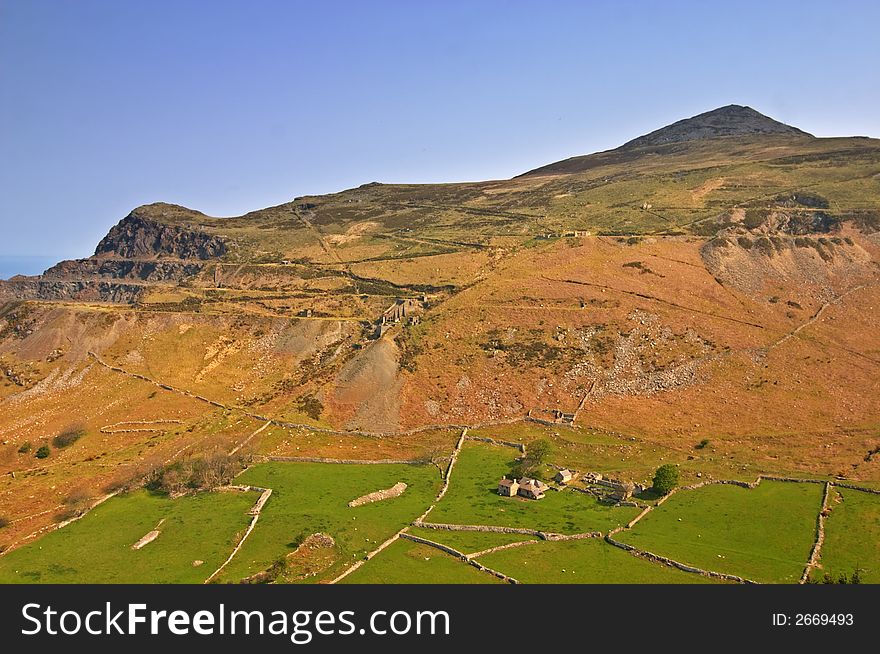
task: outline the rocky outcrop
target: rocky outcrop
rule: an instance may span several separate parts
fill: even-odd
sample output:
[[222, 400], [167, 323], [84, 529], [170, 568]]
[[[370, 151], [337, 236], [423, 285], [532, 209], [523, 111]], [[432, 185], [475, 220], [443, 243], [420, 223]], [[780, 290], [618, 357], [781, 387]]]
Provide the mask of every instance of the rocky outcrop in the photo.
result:
[[792, 236], [780, 232], [769, 234], [757, 234], [740, 229], [732, 229], [721, 232], [701, 247], [701, 256], [708, 271], [723, 284], [748, 293], [761, 291], [770, 280], [833, 288], [835, 279], [863, 280], [873, 275], [873, 266], [870, 254], [848, 237]]
[[41, 277], [44, 280], [66, 280], [87, 278], [124, 279], [154, 282], [176, 282], [199, 274], [204, 269], [205, 264], [172, 260], [150, 261], [119, 259], [90, 258], [75, 260], [63, 261], [45, 271]]
[[136, 283], [122, 283], [98, 280], [78, 280], [44, 279], [40, 277], [18, 277], [9, 281], [0, 281], [0, 301], [15, 300], [67, 300], [105, 302], [128, 304], [136, 303], [147, 288], [145, 285]]
[[[0, 281], [0, 300], [61, 300], [96, 301], [131, 304], [138, 302], [150, 283], [177, 283], [198, 276], [205, 268], [203, 261], [220, 257], [227, 251], [226, 240], [187, 224], [168, 224], [145, 214], [153, 213], [177, 221], [198, 216], [197, 212], [183, 213], [184, 209], [170, 205], [151, 205], [134, 211], [116, 225], [98, 245], [95, 256], [84, 259], [63, 261], [51, 267], [39, 276], [17, 276], [7, 281]], [[167, 215], [160, 210], [166, 206], [177, 211]]]
[[227, 250], [225, 239], [194, 227], [167, 224], [143, 216], [136, 209], [113, 227], [96, 248], [95, 256], [112, 255], [130, 259], [135, 258], [168, 257], [204, 260], [221, 257]]

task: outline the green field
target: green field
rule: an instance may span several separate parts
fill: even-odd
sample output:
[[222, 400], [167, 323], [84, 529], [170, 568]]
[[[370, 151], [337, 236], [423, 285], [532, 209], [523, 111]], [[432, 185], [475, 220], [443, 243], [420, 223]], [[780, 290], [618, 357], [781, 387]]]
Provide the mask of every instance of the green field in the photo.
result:
[[403, 539], [399, 539], [350, 575], [343, 579], [340, 583], [355, 584], [410, 584], [417, 583], [462, 584], [503, 583], [501, 580], [435, 548]]
[[[826, 521], [826, 536], [821, 551], [820, 563], [824, 568], [815, 572], [814, 577], [822, 578], [824, 572], [829, 572], [834, 579], [841, 574], [851, 575], [858, 567], [861, 571], [861, 579], [863, 583], [880, 583], [880, 497], [871, 494], [849, 489], [833, 488], [829, 500], [832, 510]], [[843, 500], [835, 503], [834, 498], [839, 495]]]
[[696, 490], [679, 492], [636, 524], [633, 529], [618, 534], [619, 540], [660, 555], [705, 569], [733, 574], [763, 583], [797, 583], [804, 569], [815, 537], [816, 521], [821, 504], [822, 486], [818, 484], [805, 484], [763, 481], [756, 489], [747, 489], [731, 485], [711, 485]]
[[[301, 540], [312, 533], [323, 532], [335, 538], [340, 557], [319, 575], [309, 580], [316, 581], [330, 578], [361, 558], [421, 514], [436, 496], [440, 482], [436, 467], [403, 465], [362, 465], [277, 462], [255, 465], [237, 477], [236, 483], [272, 488], [273, 494], [263, 510], [258, 524], [238, 554], [220, 576], [220, 581], [236, 581], [264, 570], [280, 558], [293, 551]], [[409, 485], [400, 497], [353, 508], [346, 506], [349, 501], [371, 492], [388, 488], [401, 481]]]
[[524, 583], [619, 584], [654, 583], [696, 584], [713, 583], [711, 579], [639, 558], [607, 543], [600, 539], [585, 539], [573, 541], [544, 541], [534, 544], [500, 551], [481, 557], [477, 560], [488, 567], [508, 575]]
[[506, 474], [518, 453], [512, 448], [476, 443], [466, 443], [453, 470], [448, 492], [427, 518], [429, 522], [456, 524], [477, 524], [527, 528], [569, 534], [608, 530], [627, 522], [640, 511], [633, 507], [617, 507], [601, 504], [591, 496], [569, 490], [561, 492], [550, 490], [542, 500], [503, 497], [497, 494], [497, 482]]
[[512, 534], [466, 531], [453, 531], [411, 527], [407, 532], [413, 535], [428, 539], [451, 547], [465, 554], [476, 553], [497, 546], [515, 542], [539, 540], [537, 537], [519, 534]]
[[[247, 513], [259, 496], [255, 493], [203, 493], [174, 499], [142, 490], [112, 498], [80, 519], [0, 558], [0, 583], [202, 583], [226, 558], [251, 519]], [[154, 528], [164, 517], [160, 537], [137, 551], [130, 547]], [[205, 561], [202, 565], [193, 566], [195, 560]]]
[[[201, 583], [225, 560], [248, 524], [257, 493], [201, 493], [175, 499], [141, 490], [108, 500], [81, 519], [0, 558], [0, 583]], [[400, 465], [349, 465], [275, 462], [255, 465], [237, 477], [236, 482], [274, 489], [251, 536], [217, 581], [235, 582], [266, 569], [296, 548], [306, 536], [319, 531], [331, 535], [337, 544], [328, 560], [293, 560], [290, 578], [301, 582], [301, 566], [310, 564], [308, 581], [325, 581], [336, 576], [420, 515], [438, 493], [440, 482], [435, 467]], [[755, 490], [720, 484], [677, 493], [634, 526], [616, 536], [620, 540], [681, 562], [766, 583], [794, 583], [799, 579], [813, 543], [822, 485], [763, 481]], [[494, 485], [516, 455], [510, 448], [469, 443], [462, 450], [447, 494], [427, 519], [438, 522], [514, 526], [572, 533], [608, 529], [631, 518], [638, 509], [608, 507], [581, 493], [550, 491], [540, 502], [497, 496]], [[540, 541], [479, 557], [479, 562], [525, 583], [713, 583], [710, 579], [636, 557], [599, 539]], [[863, 582], [880, 583], [880, 500], [869, 493], [833, 488], [818, 579], [826, 570], [834, 576], [861, 568]], [[432, 547], [400, 539], [346, 578], [343, 583], [496, 583], [500, 581]], [[536, 538], [527, 535], [409, 528], [409, 532], [467, 553]], [[348, 501], [401, 482], [409, 484], [401, 497], [350, 509]], [[164, 520], [159, 538], [137, 551], [130, 546]]]

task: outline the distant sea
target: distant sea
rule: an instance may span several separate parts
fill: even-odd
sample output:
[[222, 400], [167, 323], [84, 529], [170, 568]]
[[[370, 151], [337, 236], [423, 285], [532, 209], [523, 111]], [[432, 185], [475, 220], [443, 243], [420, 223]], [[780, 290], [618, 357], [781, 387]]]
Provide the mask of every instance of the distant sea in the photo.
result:
[[64, 257], [54, 256], [36, 256], [0, 255], [0, 279], [7, 279], [18, 274], [25, 275], [35, 275], [40, 274], [50, 267], [62, 260]]

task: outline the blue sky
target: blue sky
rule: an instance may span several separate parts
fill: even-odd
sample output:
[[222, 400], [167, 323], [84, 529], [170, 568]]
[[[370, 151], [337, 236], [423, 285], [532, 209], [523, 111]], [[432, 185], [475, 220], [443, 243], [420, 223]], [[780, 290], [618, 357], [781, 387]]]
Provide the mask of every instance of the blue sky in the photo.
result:
[[880, 3], [873, 1], [800, 2], [497, 1], [197, 1], [0, 0], [0, 255], [88, 256], [109, 227], [139, 204], [162, 200], [186, 205], [216, 216], [236, 215], [306, 194], [331, 192], [369, 182], [430, 182], [504, 178], [555, 160], [609, 148], [668, 123], [724, 104], [741, 103], [818, 135], [880, 135]]

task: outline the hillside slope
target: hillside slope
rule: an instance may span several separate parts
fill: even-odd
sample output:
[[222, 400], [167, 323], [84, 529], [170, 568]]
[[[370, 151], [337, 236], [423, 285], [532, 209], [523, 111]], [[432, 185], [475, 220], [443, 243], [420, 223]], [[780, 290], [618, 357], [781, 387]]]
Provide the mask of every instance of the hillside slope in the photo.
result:
[[[880, 141], [860, 138], [818, 139], [745, 111], [722, 109], [648, 135], [614, 151], [567, 160], [511, 180], [439, 185], [371, 184], [330, 195], [306, 197], [234, 218], [216, 218], [162, 202], [138, 208], [109, 231], [91, 258], [60, 263], [39, 276], [0, 283], [0, 472], [17, 472], [0, 483], [0, 514], [45, 516], [78, 483], [98, 487], [148, 464], [212, 447], [248, 442], [264, 453], [296, 453], [300, 443], [339, 448], [360, 441], [359, 453], [391, 448], [389, 438], [407, 438], [407, 457], [433, 447], [435, 429], [503, 422], [549, 425], [550, 435], [573, 428], [578, 440], [600, 432], [620, 441], [588, 451], [624, 471], [662, 455], [686, 462], [702, 439], [714, 443], [703, 462], [745, 475], [763, 470], [880, 479], [877, 456], [868, 455], [880, 444], [880, 338], [874, 326], [880, 295]], [[90, 437], [43, 462], [18, 450], [44, 442], [73, 422], [85, 424]], [[111, 425], [139, 420], [176, 422], [118, 434]], [[249, 438], [267, 420], [273, 427]]]

